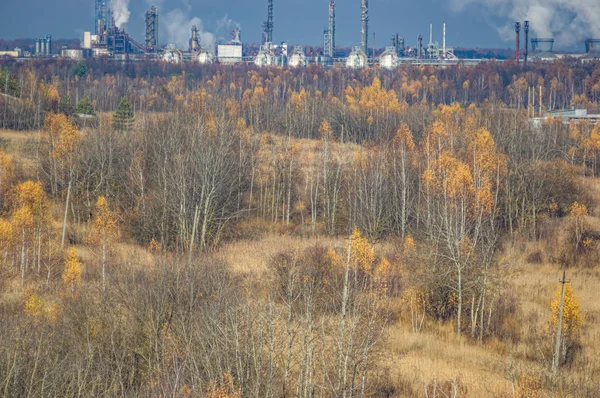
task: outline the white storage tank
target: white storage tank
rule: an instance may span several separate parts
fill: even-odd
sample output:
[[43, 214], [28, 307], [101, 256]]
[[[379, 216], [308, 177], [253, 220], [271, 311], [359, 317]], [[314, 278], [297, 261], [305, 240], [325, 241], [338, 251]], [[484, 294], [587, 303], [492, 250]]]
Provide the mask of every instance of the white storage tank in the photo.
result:
[[163, 62], [178, 64], [182, 62], [182, 55], [181, 51], [175, 48], [170, 48], [166, 49], [162, 57]]
[[270, 48], [270, 43], [266, 43], [260, 47], [260, 49], [254, 61], [255, 65], [259, 67], [269, 66], [273, 66], [277, 64], [277, 59], [274, 54]]
[[194, 58], [198, 63], [203, 64], [212, 64], [214, 61], [214, 56], [210, 51], [205, 49], [201, 49], [201, 50], [197, 52]]
[[288, 63], [289, 66], [294, 68], [299, 67], [303, 67], [307, 65], [307, 58], [304, 52], [304, 48], [300, 47], [294, 47], [294, 49], [292, 53], [289, 58]]
[[393, 70], [397, 68], [400, 63], [400, 59], [396, 53], [395, 47], [387, 47], [383, 54], [379, 57], [379, 63], [381, 68], [389, 70]]
[[353, 47], [352, 51], [349, 55], [346, 61], [346, 67], [354, 69], [365, 69], [368, 65], [368, 58], [367, 56], [360, 47]]

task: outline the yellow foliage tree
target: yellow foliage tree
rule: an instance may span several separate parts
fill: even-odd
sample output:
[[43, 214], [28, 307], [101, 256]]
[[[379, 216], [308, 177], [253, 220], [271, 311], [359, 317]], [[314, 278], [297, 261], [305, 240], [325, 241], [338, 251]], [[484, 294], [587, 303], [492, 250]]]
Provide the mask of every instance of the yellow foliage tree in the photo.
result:
[[32, 292], [28, 292], [27, 297], [24, 308], [24, 311], [27, 316], [34, 318], [39, 318], [45, 314], [45, 304], [40, 296], [36, 293]]
[[38, 269], [39, 272], [41, 255], [40, 250], [40, 245], [42, 233], [46, 227], [50, 217], [47, 196], [40, 182], [26, 181], [16, 186], [12, 198], [12, 216], [11, 220], [13, 227], [14, 237], [20, 239], [20, 258], [21, 276], [24, 280], [26, 268], [31, 264], [35, 264], [37, 259]]
[[573, 219], [573, 231], [575, 235], [575, 250], [577, 250], [582, 241], [583, 236], [586, 229], [586, 217], [588, 214], [587, 208], [585, 204], [581, 204], [577, 202], [574, 202], [571, 208], [570, 215]]
[[[564, 339], [568, 341], [574, 338], [582, 325], [583, 321], [579, 306], [579, 302], [570, 283], [566, 283], [565, 288], [562, 323], [561, 333]], [[558, 320], [559, 318], [561, 293], [562, 287], [559, 286], [551, 303], [551, 312], [550, 324], [552, 329], [555, 330], [558, 324]]]
[[351, 257], [362, 271], [368, 274], [372, 272], [375, 259], [375, 253], [373, 248], [365, 237], [363, 237], [358, 227], [355, 227], [351, 236]]
[[53, 190], [56, 190], [56, 186], [60, 169], [67, 174], [68, 185], [65, 206], [61, 242], [61, 246], [64, 247], [66, 232], [67, 217], [71, 191], [76, 150], [80, 139], [78, 130], [74, 123], [63, 114], [58, 114], [50, 113], [45, 117], [44, 130], [48, 133], [50, 144], [50, 156], [53, 161]]
[[14, 243], [14, 234], [13, 225], [7, 220], [0, 218], [0, 264], [4, 264], [6, 261], [11, 250], [12, 250]]
[[76, 248], [72, 247], [68, 252], [65, 261], [65, 265], [62, 277], [64, 283], [72, 289], [72, 290], [81, 283], [81, 266], [82, 264], [78, 257]]
[[12, 186], [14, 179], [14, 167], [11, 158], [7, 155], [0, 149], [0, 206], [2, 206], [3, 198], [6, 198], [7, 194]]
[[107, 200], [103, 195], [98, 198], [96, 205], [95, 216], [93, 222], [88, 241], [93, 244], [99, 246], [102, 270], [103, 289], [106, 290], [106, 268], [110, 247], [119, 238], [119, 230], [116, 216], [110, 209]]

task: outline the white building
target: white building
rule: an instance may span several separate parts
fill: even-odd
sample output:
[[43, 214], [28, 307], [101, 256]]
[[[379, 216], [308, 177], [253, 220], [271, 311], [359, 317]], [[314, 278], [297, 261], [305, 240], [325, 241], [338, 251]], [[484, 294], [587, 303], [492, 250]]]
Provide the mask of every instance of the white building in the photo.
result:
[[217, 58], [219, 63], [226, 64], [235, 64], [243, 62], [243, 48], [241, 44], [226, 44], [224, 45], [218, 45], [217, 50]]

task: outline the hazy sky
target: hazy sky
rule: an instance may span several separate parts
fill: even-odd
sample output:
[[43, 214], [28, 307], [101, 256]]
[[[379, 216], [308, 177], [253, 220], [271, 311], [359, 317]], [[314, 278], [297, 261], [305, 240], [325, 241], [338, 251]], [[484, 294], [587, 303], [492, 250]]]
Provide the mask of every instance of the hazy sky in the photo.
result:
[[[494, 13], [485, 10], [481, 4], [474, 3], [459, 10], [452, 7], [452, 0], [370, 0], [370, 41], [374, 31], [378, 48], [388, 44], [390, 36], [396, 32], [405, 38], [407, 45], [415, 45], [418, 34], [423, 34], [426, 43], [429, 35], [429, 23], [434, 23], [434, 39], [441, 43], [442, 23], [447, 22], [447, 46], [464, 47], [509, 47], [513, 45], [512, 40], [503, 40], [498, 32], [499, 28], [511, 22], [506, 18], [493, 17]], [[170, 41], [182, 41], [181, 35], [187, 37], [191, 22], [201, 20], [205, 32], [213, 33], [217, 39], [228, 39], [228, 32], [234, 22], [241, 25], [243, 42], [259, 42], [261, 35], [261, 22], [266, 19], [267, 0], [129, 0], [130, 20], [124, 27], [135, 38], [142, 42], [144, 34], [144, 12], [151, 5], [158, 5], [160, 16], [160, 41], [162, 45]], [[93, 31], [94, 0], [2, 0], [3, 4], [0, 14], [0, 38], [41, 37], [48, 33], [57, 38], [81, 37], [84, 31]], [[291, 44], [321, 44], [323, 28], [327, 25], [328, 0], [275, 0], [275, 19], [274, 42], [286, 41]], [[359, 45], [360, 40], [360, 0], [337, 0], [337, 46]]]

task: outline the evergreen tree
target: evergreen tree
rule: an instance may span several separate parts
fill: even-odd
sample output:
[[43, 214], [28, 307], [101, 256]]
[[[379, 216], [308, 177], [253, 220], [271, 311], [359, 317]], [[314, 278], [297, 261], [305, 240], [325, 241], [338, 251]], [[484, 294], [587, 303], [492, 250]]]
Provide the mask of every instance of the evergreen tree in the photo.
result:
[[88, 68], [85, 62], [84, 61], [80, 61], [80, 62], [73, 66], [72, 71], [73, 76], [79, 78], [80, 80], [84, 78], [88, 73]]
[[74, 109], [71, 99], [70, 95], [65, 95], [67, 96], [62, 97], [59, 104], [59, 109], [60, 113], [63, 113], [68, 116], [72, 116]]
[[84, 96], [77, 104], [76, 109], [76, 113], [79, 114], [95, 116], [95, 112], [93, 106], [89, 98], [90, 97]]
[[131, 128], [134, 122], [134, 114], [132, 106], [127, 97], [123, 97], [120, 102], [113, 116], [113, 127], [117, 130], [127, 130]]

